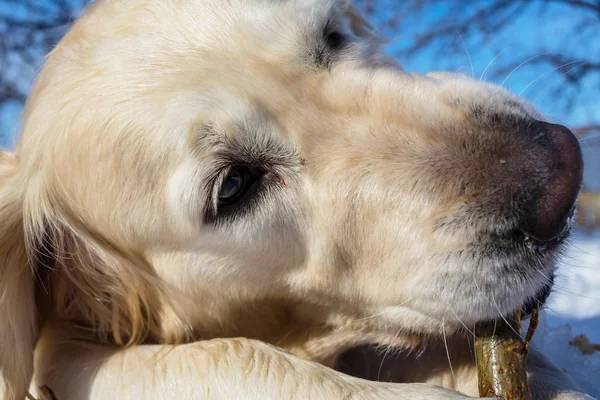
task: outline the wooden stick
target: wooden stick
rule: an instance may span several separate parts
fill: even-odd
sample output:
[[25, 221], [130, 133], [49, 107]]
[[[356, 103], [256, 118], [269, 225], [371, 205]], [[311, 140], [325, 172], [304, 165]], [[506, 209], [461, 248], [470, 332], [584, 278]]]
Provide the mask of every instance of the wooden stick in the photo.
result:
[[510, 318], [506, 320], [483, 325], [476, 327], [476, 338], [475, 349], [477, 364], [479, 393], [481, 397], [500, 397], [506, 400], [532, 400], [527, 385], [526, 364], [530, 341], [537, 327], [539, 310], [537, 307], [532, 314], [528, 332], [524, 341], [520, 334], [520, 310], [515, 313], [515, 318]]

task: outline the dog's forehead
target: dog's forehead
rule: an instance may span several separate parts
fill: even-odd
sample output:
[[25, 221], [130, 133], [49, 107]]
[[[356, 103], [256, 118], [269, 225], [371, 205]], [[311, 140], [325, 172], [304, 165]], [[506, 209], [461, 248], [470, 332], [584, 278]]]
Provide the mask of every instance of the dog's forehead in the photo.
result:
[[[119, 0], [115, 1], [101, 0], [91, 6], [85, 16], [92, 18], [97, 17], [96, 22], [100, 25], [92, 26], [88, 23], [86, 35], [95, 34], [99, 37], [106, 37], [107, 32], [125, 36], [138, 32], [137, 27], [149, 33], [166, 35], [177, 34], [206, 43], [218, 45], [229, 40], [228, 35], [239, 31], [246, 33], [268, 32], [276, 36], [290, 31], [308, 29], [321, 24], [329, 18], [336, 8], [347, 6], [344, 0], [233, 0], [229, 1], [207, 0], [128, 0]], [[150, 26], [154, 26], [154, 30], [146, 30]], [[223, 35], [215, 38], [215, 34]], [[172, 28], [169, 32], [166, 28]]]
[[[117, 116], [121, 105], [126, 106], [127, 112], [121, 117], [138, 118], [133, 110], [147, 114], [144, 119], [155, 120], [161, 114], [150, 110], [150, 105], [166, 110], [186, 104], [190, 108], [210, 97], [220, 97], [225, 92], [241, 99], [259, 98], [267, 105], [272, 98], [280, 101], [293, 94], [294, 85], [300, 87], [302, 79], [314, 76], [315, 66], [306, 61], [316, 39], [338, 4], [334, 1], [310, 0], [234, 0], [225, 2], [206, 0], [150, 0], [108, 1], [95, 2], [59, 45], [47, 64], [44, 74], [48, 81], [61, 82], [65, 92], [64, 102], [74, 99], [82, 81], [86, 81], [85, 90], [88, 99], [104, 103]], [[63, 115], [68, 109], [63, 107]]]
[[236, 0], [226, 2], [191, 0], [177, 2], [177, 8], [168, 1], [151, 1], [132, 0], [131, 2], [117, 1], [102, 1], [95, 4], [60, 44], [61, 62], [83, 71], [93, 70], [107, 82], [118, 84], [124, 90], [166, 86], [172, 91], [224, 89], [234, 91], [241, 89], [256, 94], [265, 89], [253, 81], [260, 80], [268, 85], [269, 81], [280, 80], [297, 80], [297, 74], [311, 74], [315, 69], [313, 58], [325, 27], [340, 5], [337, 1], [309, 0]]
[[269, 62], [290, 60], [285, 57], [296, 55], [306, 50], [317, 32], [321, 31], [333, 14], [340, 6], [337, 1], [309, 0], [235, 0], [226, 2], [205, 0], [165, 1], [157, 0], [105, 1], [95, 2], [64, 39], [59, 47], [77, 52], [81, 59], [90, 54], [96, 64], [99, 56], [112, 55], [114, 62], [161, 65], [166, 69], [184, 68], [192, 62], [196, 64], [198, 74], [221, 61], [222, 67], [230, 66], [251, 56], [269, 58]]

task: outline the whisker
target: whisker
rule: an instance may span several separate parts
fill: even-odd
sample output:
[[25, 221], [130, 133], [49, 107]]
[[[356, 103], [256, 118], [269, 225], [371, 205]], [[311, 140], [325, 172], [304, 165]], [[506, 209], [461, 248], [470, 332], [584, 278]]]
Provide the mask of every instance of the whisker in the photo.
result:
[[492, 297], [493, 303], [499, 314], [502, 319], [513, 332], [519, 336], [520, 336], [520, 332], [517, 331], [509, 322], [504, 315], [503, 316], [496, 302], [495, 301], [493, 294], [491, 295]]
[[[368, 319], [374, 318], [383, 314], [387, 312], [385, 310], [383, 311], [378, 313], [365, 317], [357, 319], [356, 321], [362, 321]], [[407, 303], [413, 299], [412, 297], [408, 299], [399, 304], [394, 305], [394, 307], [399, 307]]]
[[443, 318], [442, 320], [442, 330], [445, 348], [449, 366], [453, 380], [453, 385], [456, 386], [456, 382], [457, 382], [456, 378], [451, 361], [450, 353], [449, 350], [447, 342], [446, 332], [445, 327], [445, 322]]
[[548, 54], [549, 53], [544, 53], [531, 57], [515, 67], [501, 83], [501, 86], [503, 86], [514, 73], [523, 66], [529, 62], [535, 59]]
[[492, 59], [486, 66], [479, 79], [482, 80], [485, 76], [486, 73], [491, 66], [498, 57], [508, 50], [508, 48], [505, 48]]
[[545, 76], [565, 67], [576, 63], [580, 63], [582, 61], [572, 61], [556, 67], [550, 71], [544, 73], [539, 76], [533, 80], [521, 90], [518, 94], [518, 96], [520, 96], [532, 85], [539, 80]]
[[[600, 298], [591, 296], [584, 295], [580, 293], [572, 291], [572, 290], [565, 286], [561, 285], [554, 280], [553, 280], [545, 274], [543, 273], [541, 269], [537, 269], [534, 271], [542, 276], [547, 283], [553, 283], [553, 288], [558, 291], [564, 293], [582, 298], [593, 300], [600, 300]], [[569, 277], [562, 274], [559, 274], [560, 278], [569, 279]]]
[[[502, 314], [494, 298], [493, 294], [491, 294], [491, 301], [487, 297], [488, 302], [494, 306], [498, 312], [500, 316], [504, 321], [511, 329], [515, 333], [520, 336], [520, 333], [515, 330], [514, 328]], [[484, 295], [484, 293], [480, 288], [475, 279], [473, 277], [473, 282], [478, 291], [483, 295]], [[493, 334], [495, 334], [496, 325], [496, 321], [494, 321], [494, 329]]]
[[449, 304], [449, 307], [454, 316], [455, 316], [461, 325], [470, 333], [474, 336], [476, 336], [475, 335], [474, 331], [470, 330], [464, 323], [452, 308]]
[[[500, 310], [500, 307], [498, 307], [498, 304], [494, 298], [494, 294], [490, 292], [491, 298], [491, 302], [489, 298], [488, 297], [488, 301], [495, 307], [498, 312], [499, 315], [510, 328], [510, 329], [518, 335], [520, 335], [520, 333], [516, 331], [513, 327], [504, 316]], [[474, 276], [473, 278], [473, 283], [479, 292], [483, 295], [484, 293], [481, 289], [477, 283]], [[495, 327], [494, 330], [495, 332]]]
[[470, 64], [471, 70], [471, 76], [473, 77], [475, 76], [473, 63], [469, 52], [465, 42], [460, 32], [456, 26], [455, 25], [455, 29], [462, 43], [465, 50]]
[[558, 286], [557, 288], [558, 290], [570, 295], [576, 296], [580, 298], [592, 300], [600, 301], [600, 297], [596, 297], [584, 295], [580, 293], [575, 292], [564, 287]]
[[[381, 372], [386, 358], [392, 349], [392, 346], [388, 346], [382, 358], [382, 360], [379, 367], [377, 377], [377, 381], [380, 381]], [[395, 343], [401, 331], [401, 330], [402, 329], [398, 330], [392, 341], [392, 343]]]
[[577, 246], [574, 242], [570, 242], [569, 245], [571, 247], [586, 255], [592, 255], [589, 252]]
[[[548, 90], [550, 86], [546, 86], [532, 101], [534, 103]], [[586, 63], [588, 62], [585, 62], [580, 65], [577, 65], [567, 70], [560, 75], [566, 76], [564, 75], [566, 75], [573, 70], [580, 67]]]
[[575, 269], [584, 269], [582, 270], [590, 269], [591, 267], [584, 265], [580, 264], [576, 264], [581, 262], [581, 260], [573, 259], [571, 260], [577, 263], [575, 264], [574, 264], [567, 262], [563, 260], [560, 263], [561, 266], [564, 266]]

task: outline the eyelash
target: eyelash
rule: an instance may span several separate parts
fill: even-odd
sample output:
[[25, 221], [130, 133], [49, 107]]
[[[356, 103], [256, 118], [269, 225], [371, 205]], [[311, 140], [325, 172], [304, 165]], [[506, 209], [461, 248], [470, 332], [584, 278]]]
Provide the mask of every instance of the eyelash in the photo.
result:
[[329, 20], [325, 25], [322, 31], [322, 37], [319, 41], [315, 55], [318, 64], [327, 67], [331, 64], [331, 51], [338, 51], [343, 48], [346, 42], [346, 36], [335, 28], [333, 20]]
[[[211, 194], [204, 217], [205, 223], [212, 224], [217, 224], [224, 221], [237, 218], [254, 208], [268, 192], [273, 185], [280, 181], [275, 174], [259, 168], [237, 164], [234, 164], [220, 170], [211, 181], [209, 190]], [[233, 168], [247, 168], [251, 170], [255, 173], [255, 179], [239, 200], [232, 204], [219, 204], [219, 194], [223, 183], [229, 172]]]

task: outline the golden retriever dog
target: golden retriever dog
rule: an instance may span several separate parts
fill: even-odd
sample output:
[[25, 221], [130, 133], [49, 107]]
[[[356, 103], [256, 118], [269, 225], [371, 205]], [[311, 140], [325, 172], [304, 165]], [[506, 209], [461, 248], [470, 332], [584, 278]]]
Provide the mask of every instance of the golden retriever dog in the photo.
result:
[[[557, 259], [568, 233], [583, 173], [579, 144], [567, 128], [554, 124], [504, 89], [460, 75], [439, 73], [422, 76], [405, 72], [382, 52], [372, 29], [346, 0], [100, 0], [93, 4], [48, 57], [28, 101], [16, 152], [3, 152], [0, 161], [0, 389], [2, 400], [26, 399], [459, 399], [478, 395], [476, 366], [471, 353], [473, 326], [483, 321], [501, 320], [520, 308], [526, 313], [549, 293]], [[584, 399], [567, 376], [535, 351], [530, 358], [530, 386], [534, 399]], [[380, 354], [386, 347], [397, 354], [385, 361]]]

